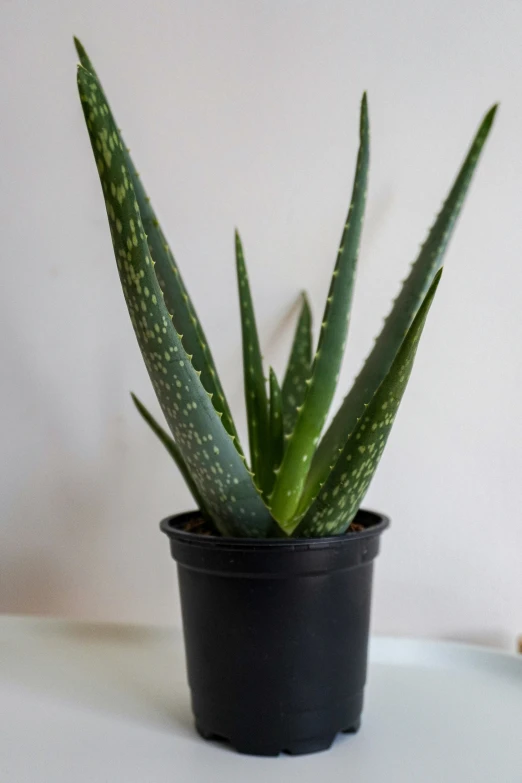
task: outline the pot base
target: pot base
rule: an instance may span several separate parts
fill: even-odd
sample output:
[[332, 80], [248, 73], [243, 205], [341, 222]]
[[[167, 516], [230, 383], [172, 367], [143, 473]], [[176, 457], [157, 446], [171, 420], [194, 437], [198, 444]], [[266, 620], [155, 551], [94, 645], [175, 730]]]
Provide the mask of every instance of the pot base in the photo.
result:
[[[195, 725], [198, 732], [204, 739], [228, 744], [238, 752], [250, 755], [275, 757], [283, 753], [290, 755], [303, 755], [324, 751], [330, 748], [339, 733], [354, 734], [360, 729], [363, 700], [363, 691], [348, 701], [344, 701], [333, 710], [331, 704], [328, 710], [289, 715], [279, 714], [278, 720], [264, 720], [260, 715], [255, 723], [250, 715], [239, 721], [236, 714], [230, 715], [228, 721], [221, 710], [214, 721], [202, 719], [201, 715], [195, 710]], [[316, 732], [319, 728], [322, 733], [310, 735], [311, 726]], [[210, 727], [219, 725], [221, 730], [215, 731]]]

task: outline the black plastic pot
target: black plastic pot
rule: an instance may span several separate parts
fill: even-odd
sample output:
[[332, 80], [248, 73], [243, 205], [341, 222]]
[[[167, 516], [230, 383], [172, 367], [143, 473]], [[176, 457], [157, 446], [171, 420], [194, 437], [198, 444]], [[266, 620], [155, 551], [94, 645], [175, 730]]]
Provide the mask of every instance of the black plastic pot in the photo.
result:
[[366, 676], [373, 562], [378, 552], [380, 535], [390, 522], [380, 514], [360, 510], [355, 521], [365, 529], [347, 535], [316, 539], [236, 539], [190, 533], [183, 530], [197, 514], [185, 514], [165, 519], [160, 527], [170, 538], [172, 556], [177, 561], [189, 682], [196, 727], [202, 737], [227, 740], [240, 752], [259, 755], [300, 754], [328, 749], [338, 732], [356, 732], [360, 725]]

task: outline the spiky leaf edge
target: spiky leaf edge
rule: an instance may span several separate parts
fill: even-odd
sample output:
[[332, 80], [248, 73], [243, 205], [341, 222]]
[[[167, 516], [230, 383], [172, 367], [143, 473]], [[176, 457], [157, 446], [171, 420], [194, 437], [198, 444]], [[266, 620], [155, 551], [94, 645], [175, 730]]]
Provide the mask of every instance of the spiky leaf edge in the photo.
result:
[[[282, 392], [276, 374], [271, 366], [269, 369], [269, 387], [270, 393], [269, 408], [270, 412], [269, 421], [270, 458], [272, 477], [272, 485], [280, 465], [283, 458], [284, 450], [283, 409]], [[268, 491], [272, 488], [270, 484]]]
[[305, 292], [303, 292], [301, 309], [295, 331], [289, 358], [282, 386], [283, 424], [285, 435], [289, 436], [294, 429], [298, 414], [298, 410], [302, 405], [307, 391], [307, 381], [310, 377], [312, 366], [312, 320], [311, 309]]
[[377, 467], [383, 452], [409, 379], [421, 334], [443, 271], [439, 270], [386, 376], [364, 411], [340, 456], [333, 466], [327, 480], [296, 530], [296, 536], [310, 537], [342, 534], [347, 530], [359, 508]]
[[[193, 365], [201, 374], [201, 382], [212, 398], [213, 407], [223, 415], [222, 421], [225, 428], [234, 439], [235, 446], [242, 455], [242, 451], [235, 425], [205, 334], [185, 285], [171, 249], [164, 234], [138, 172], [118, 127], [117, 131], [121, 139], [127, 168], [133, 185], [148, 243], [150, 253], [155, 263], [154, 271], [164, 295], [167, 307], [174, 317], [174, 326], [182, 336], [187, 352], [193, 356]], [[110, 106], [100, 81], [82, 43], [74, 36], [74, 42], [80, 61], [84, 68], [94, 75], [106, 104]]]
[[332, 463], [350, 435], [362, 413], [364, 403], [371, 397], [384, 378], [423, 299], [443, 261], [444, 254], [459, 215], [482, 150], [491, 129], [497, 108], [496, 104], [487, 113], [481, 123], [448, 196], [399, 294], [378, 338], [362, 369], [322, 438], [315, 453], [305, 487], [304, 499], [313, 497], [327, 476]]
[[127, 168], [123, 145], [108, 106], [95, 76], [80, 65], [78, 69], [78, 85], [86, 122], [103, 190], [119, 274], [133, 325], [151, 379], [168, 424], [201, 496], [221, 534], [266, 538], [273, 528], [273, 521], [255, 486], [244, 462], [209, 398], [174, 326], [154, 271], [131, 178]]
[[342, 361], [348, 328], [354, 280], [366, 201], [369, 163], [369, 123], [366, 93], [361, 102], [359, 135], [360, 141], [350, 207], [345, 225], [328, 295], [317, 349], [303, 404], [299, 411], [294, 430], [287, 440], [284, 456], [269, 503], [272, 514], [286, 533], [294, 525], [293, 520], [298, 508], [317, 442], [321, 434], [335, 390]]
[[235, 235], [235, 246], [237, 278], [241, 320], [243, 356], [244, 386], [251, 460], [251, 466], [257, 486], [265, 495], [271, 480], [271, 466], [267, 458], [269, 445], [268, 434], [269, 418], [268, 401], [260, 346], [253, 303], [241, 238], [237, 229]]

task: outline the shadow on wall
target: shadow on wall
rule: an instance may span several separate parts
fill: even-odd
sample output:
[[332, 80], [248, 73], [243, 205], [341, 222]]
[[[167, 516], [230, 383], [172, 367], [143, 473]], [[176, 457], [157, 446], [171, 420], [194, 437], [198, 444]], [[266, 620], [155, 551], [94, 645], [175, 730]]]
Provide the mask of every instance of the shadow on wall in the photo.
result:
[[[94, 423], [104, 435], [99, 442], [88, 428], [93, 406], [82, 414], [82, 397], [78, 397], [78, 411], [72, 414], [70, 399], [65, 395], [74, 395], [82, 383], [82, 371], [85, 377], [84, 403], [93, 387], [92, 374], [79, 367], [68, 367], [77, 374], [72, 385], [60, 388], [60, 378], [46, 377], [41, 371], [40, 359], [6, 323], [4, 327], [10, 349], [2, 360], [10, 417], [14, 421], [17, 435], [4, 444], [6, 464], [1, 528], [2, 545], [0, 551], [0, 611], [11, 613], [54, 614], [76, 614], [87, 601], [81, 584], [96, 584], [96, 564], [102, 555], [107, 562], [106, 544], [125, 512], [126, 485], [134, 479], [127, 444], [124, 418], [110, 410], [112, 390], [123, 374], [121, 368], [114, 365], [105, 373], [105, 366], [94, 368], [102, 380], [96, 397], [104, 402]], [[71, 357], [63, 356], [63, 366], [67, 367]], [[70, 426], [70, 415], [75, 415], [75, 427]], [[106, 356], [100, 355], [100, 364], [105, 365]], [[53, 348], [59, 352], [60, 344]]]
[[110, 515], [115, 497], [124, 498], [125, 483], [130, 480], [125, 460], [113, 460], [115, 433], [108, 431], [99, 452], [101, 456], [93, 462], [82, 458], [59, 442], [50, 443], [43, 463], [32, 474], [27, 476], [11, 507], [7, 524], [11, 540], [4, 545], [0, 597], [0, 611], [56, 615], [74, 613], [83, 602], [79, 583], [86, 580], [77, 579], [77, 572], [94, 566], [107, 538], [109, 525], [121, 525], [121, 512]]

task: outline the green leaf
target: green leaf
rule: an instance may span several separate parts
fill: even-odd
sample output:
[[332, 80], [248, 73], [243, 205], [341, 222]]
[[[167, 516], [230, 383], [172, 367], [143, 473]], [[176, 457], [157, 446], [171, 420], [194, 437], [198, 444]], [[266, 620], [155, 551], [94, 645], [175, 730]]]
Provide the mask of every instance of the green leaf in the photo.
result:
[[484, 117], [451, 190], [412, 268], [372, 350], [352, 387], [323, 437], [315, 454], [307, 481], [306, 496], [313, 496], [328, 473], [330, 466], [345, 443], [362, 413], [364, 403], [371, 397], [388, 372], [405, 334], [437, 272], [441, 268], [443, 257], [469, 187], [482, 150], [491, 128], [497, 108], [495, 105]]
[[211, 515], [206, 512], [204, 500], [203, 500], [179, 449], [174, 440], [159, 424], [152, 415], [135, 395], [131, 393], [132, 400], [141, 416], [161, 442], [176, 463], [194, 499], [202, 513], [206, 518], [211, 518]]
[[303, 404], [300, 409], [294, 430], [288, 440], [283, 460], [270, 501], [272, 515], [286, 532], [293, 527], [293, 518], [296, 514], [315, 448], [321, 434], [335, 390], [344, 350], [347, 333], [354, 279], [366, 200], [369, 160], [369, 127], [366, 94], [361, 102], [360, 143], [351, 202], [332, 279], [322, 324], [318, 347]]
[[273, 522], [231, 437], [226, 431], [185, 350], [180, 336], [175, 329], [154, 271], [154, 263], [149, 251], [123, 145], [108, 106], [95, 76], [80, 65], [78, 72], [78, 85], [86, 122], [102, 186], [119, 274], [132, 323], [155, 391], [172, 434], [200, 495], [220, 532], [224, 535], [266, 537], [273, 526]]
[[324, 485], [299, 526], [296, 534], [303, 537], [332, 535], [344, 533], [355, 516], [374, 474], [385, 446], [410, 375], [420, 337], [443, 270], [439, 270], [386, 376], [363, 413]]
[[[275, 373], [270, 366], [269, 373], [270, 403], [269, 435], [270, 445], [270, 461], [272, 473], [272, 486], [277, 471], [282, 461], [284, 451], [283, 408], [282, 393]], [[272, 488], [268, 485], [267, 492]]]
[[[234, 438], [237, 449], [241, 452], [241, 448], [230, 410], [202, 327], [185, 286], [173, 255], [143, 185], [121, 136], [121, 132], [117, 130], [124, 147], [125, 164], [133, 186], [149, 248], [150, 253], [155, 263], [155, 271], [169, 312], [173, 314], [173, 322], [176, 329], [183, 337], [183, 343], [188, 354], [192, 356], [192, 362], [195, 369], [201, 372], [201, 381], [205, 389], [211, 394], [214, 407], [222, 416], [223, 425]], [[82, 44], [75, 37], [74, 41], [79, 58], [84, 68], [98, 78], [90, 60]], [[105, 103], [109, 104], [98, 79], [98, 87]]]
[[267, 458], [269, 413], [268, 412], [268, 402], [260, 347], [252, 299], [241, 240], [236, 229], [235, 237], [236, 265], [241, 318], [243, 354], [244, 386], [252, 470], [259, 489], [265, 493], [271, 479], [271, 465]]
[[303, 404], [307, 388], [307, 381], [311, 375], [312, 359], [312, 320], [310, 307], [305, 293], [302, 293], [302, 306], [295, 333], [289, 360], [282, 387], [283, 407], [283, 423], [285, 435], [290, 435], [294, 428], [298, 417], [298, 410]]

